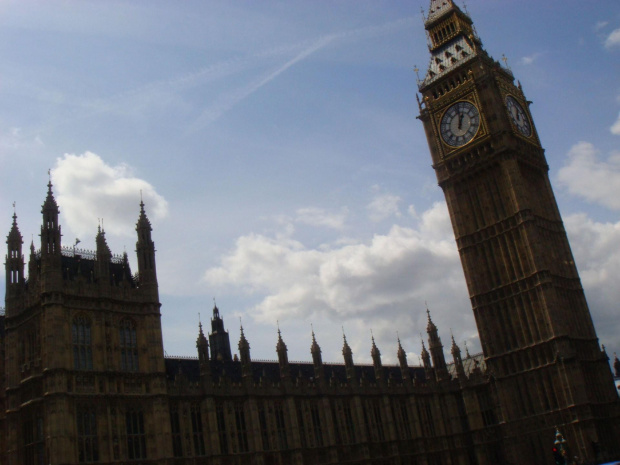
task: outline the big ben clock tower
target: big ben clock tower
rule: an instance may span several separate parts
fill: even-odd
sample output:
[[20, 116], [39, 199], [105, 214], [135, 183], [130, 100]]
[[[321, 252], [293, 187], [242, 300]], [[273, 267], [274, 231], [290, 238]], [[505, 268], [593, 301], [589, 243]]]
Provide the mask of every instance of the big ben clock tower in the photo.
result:
[[571, 453], [589, 462], [619, 457], [620, 405], [605, 353], [601, 350], [549, 179], [547, 162], [529, 108], [529, 102], [511, 72], [488, 55], [474, 29], [471, 18], [450, 0], [432, 0], [425, 25], [429, 38], [431, 61], [425, 77], [418, 86], [422, 97], [420, 118], [423, 122], [438, 182], [444, 192], [488, 369], [492, 376], [502, 417], [504, 446], [508, 463], [538, 463], [542, 460], [550, 461], [555, 428], [561, 429], [571, 447]]

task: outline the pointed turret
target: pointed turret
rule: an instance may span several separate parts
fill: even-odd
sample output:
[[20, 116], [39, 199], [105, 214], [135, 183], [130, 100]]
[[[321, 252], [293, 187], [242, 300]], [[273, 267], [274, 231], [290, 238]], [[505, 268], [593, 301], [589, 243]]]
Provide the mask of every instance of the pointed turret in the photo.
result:
[[143, 200], [140, 203], [140, 214], [136, 226], [137, 238], [136, 249], [138, 265], [139, 286], [152, 291], [158, 301], [158, 291], [155, 256], [155, 246], [151, 236], [152, 229], [151, 224], [146, 214]]
[[398, 336], [398, 348], [397, 355], [399, 362], [402, 377], [405, 381], [410, 379], [409, 367], [408, 366], [406, 353], [402, 347], [400, 338]]
[[376, 345], [374, 335], [370, 337], [372, 338], [371, 356], [373, 361], [373, 365], [375, 373], [375, 377], [378, 382], [384, 381], [382, 364], [380, 351]]
[[350, 380], [354, 378], [355, 374], [355, 370], [353, 360], [352, 351], [347, 341], [346, 336], [343, 330], [343, 347], [342, 352], [344, 360], [347, 377]]
[[280, 330], [278, 326], [278, 339], [276, 349], [278, 356], [279, 365], [281, 378], [286, 379], [290, 379], [290, 371], [287, 352], [287, 347], [282, 338]]
[[424, 368], [425, 368], [426, 380], [429, 381], [434, 381], [435, 379], [434, 371], [432, 366], [430, 357], [429, 353], [426, 348], [423, 339], [422, 342], [422, 347], [421, 356]]
[[613, 365], [615, 373], [615, 377], [620, 378], [620, 361], [618, 358], [616, 353], [614, 353], [614, 361]]
[[201, 365], [209, 362], [209, 345], [207, 340], [203, 332], [202, 322], [199, 322], [199, 332], [196, 344], [197, 349], [198, 353], [199, 362]]
[[312, 344], [310, 349], [313, 361], [314, 373], [314, 377], [321, 382], [325, 381], [324, 371], [322, 359], [321, 350], [316, 340], [314, 331], [312, 329]]
[[209, 347], [208, 341], [203, 332], [202, 324], [199, 320], [199, 332], [196, 343], [196, 346], [198, 354], [200, 374], [201, 377], [208, 376], [210, 375]]
[[456, 373], [459, 379], [465, 379], [465, 373], [461, 355], [461, 351], [456, 343], [453, 334], [452, 336], [452, 342], [451, 351], [453, 358], [453, 362], [455, 367]]
[[28, 264], [28, 279], [31, 286], [37, 281], [38, 277], [38, 269], [36, 257], [36, 252], [33, 239], [30, 245], [30, 252]]
[[244, 333], [243, 326], [240, 326], [240, 339], [238, 345], [239, 352], [242, 369], [242, 377], [247, 380], [251, 380], [252, 375], [251, 366], [250, 347], [249, 343], [245, 337]]
[[209, 341], [210, 343], [212, 360], [225, 361], [232, 361], [232, 356], [229, 335], [224, 327], [224, 323], [217, 306], [214, 301], [213, 314], [211, 321], [211, 332], [209, 335]]
[[101, 226], [99, 226], [96, 238], [96, 273], [95, 278], [102, 284], [110, 284], [110, 263], [112, 254], [106, 240], [105, 233]]
[[57, 203], [54, 197], [52, 189], [53, 186], [51, 180], [48, 183], [48, 190], [47, 195], [41, 210], [43, 223], [41, 227], [41, 254], [42, 262], [51, 267], [53, 267], [60, 271], [61, 242], [61, 229], [58, 222], [59, 210]]
[[7, 252], [5, 264], [6, 280], [6, 287], [7, 295], [15, 292], [18, 286], [22, 286], [24, 283], [24, 262], [22, 252], [23, 239], [17, 224], [17, 216], [14, 211], [12, 227], [6, 239], [7, 247]]
[[438, 381], [449, 377], [445, 360], [445, 356], [443, 350], [443, 346], [439, 337], [437, 328], [432, 321], [429, 310], [427, 309], [428, 322], [427, 329], [429, 348], [435, 373]]

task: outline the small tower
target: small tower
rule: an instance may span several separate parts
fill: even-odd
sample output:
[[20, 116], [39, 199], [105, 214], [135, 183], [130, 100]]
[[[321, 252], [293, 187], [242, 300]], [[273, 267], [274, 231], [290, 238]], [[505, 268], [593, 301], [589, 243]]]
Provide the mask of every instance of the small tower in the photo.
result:
[[59, 209], [52, 190], [52, 184], [51, 179], [48, 183], [48, 192], [41, 211], [42, 215], [41, 238], [41, 273], [44, 280], [44, 285], [48, 285], [53, 288], [59, 288], [61, 277], [61, 228], [58, 222]]
[[199, 320], [199, 332], [196, 344], [198, 354], [200, 373], [201, 377], [205, 376], [210, 374], [209, 347], [208, 342], [204, 334], [201, 322]]
[[249, 343], [245, 337], [243, 327], [242, 325], [240, 328], [240, 338], [238, 346], [242, 368], [242, 377], [245, 382], [251, 381], [252, 379], [251, 359], [250, 354], [250, 347]]
[[398, 348], [397, 355], [399, 362], [402, 377], [403, 381], [408, 381], [410, 378], [409, 368], [408, 366], [406, 353], [403, 348], [401, 344], [400, 338], [398, 336]]
[[34, 241], [31, 241], [30, 248], [30, 252], [28, 264], [28, 279], [31, 286], [38, 281], [38, 267], [36, 257], [36, 253], [34, 243]]
[[426, 348], [423, 339], [422, 342], [422, 347], [421, 356], [423, 364], [425, 371], [427, 381], [435, 381], [435, 377], [433, 368], [431, 364], [431, 361], [429, 353]]
[[17, 224], [17, 216], [14, 211], [13, 217], [13, 221], [11, 229], [7, 237], [7, 252], [5, 264], [6, 282], [6, 289], [7, 297], [11, 297], [17, 294], [24, 284], [24, 262], [22, 252], [23, 239]]
[[322, 359], [321, 350], [316, 340], [314, 331], [312, 329], [312, 344], [310, 349], [313, 361], [314, 373], [314, 377], [319, 380], [320, 383], [325, 381], [324, 369]]
[[99, 225], [96, 240], [96, 260], [95, 277], [98, 282], [106, 285], [110, 284], [110, 263], [112, 254], [107, 244], [105, 236], [105, 231]]
[[371, 338], [372, 340], [371, 355], [373, 362], [374, 369], [375, 373], [375, 377], [378, 383], [384, 382], [383, 370], [380, 351], [377, 347], [375, 343], [374, 334]]
[[429, 310], [427, 309], [428, 322], [427, 329], [429, 348], [437, 381], [439, 381], [449, 378], [443, 350], [443, 346], [439, 337], [437, 328], [431, 319]]
[[282, 338], [280, 330], [278, 326], [278, 339], [276, 347], [276, 352], [277, 350], [281, 378], [286, 381], [290, 381], [290, 370], [287, 352], [287, 347]]
[[225, 361], [231, 361], [232, 358], [229, 335], [224, 327], [224, 323], [217, 306], [214, 301], [213, 314], [211, 321], [211, 332], [209, 335], [209, 344], [210, 342], [212, 360]]
[[139, 286], [153, 293], [153, 297], [159, 302], [155, 255], [155, 246], [151, 236], [152, 229], [151, 224], [145, 212], [143, 200], [140, 203], [140, 213], [138, 221], [136, 225], [136, 230], [138, 239], [136, 245], [136, 249], [138, 265]]
[[346, 336], [343, 331], [343, 342], [344, 340], [342, 352], [344, 360], [347, 377], [350, 380], [354, 379], [355, 375], [355, 369], [353, 360], [352, 351], [347, 341]]
[[466, 375], [465, 374], [464, 368], [461, 355], [461, 351], [456, 343], [453, 334], [452, 337], [452, 342], [451, 351], [456, 372], [459, 379], [465, 379]]

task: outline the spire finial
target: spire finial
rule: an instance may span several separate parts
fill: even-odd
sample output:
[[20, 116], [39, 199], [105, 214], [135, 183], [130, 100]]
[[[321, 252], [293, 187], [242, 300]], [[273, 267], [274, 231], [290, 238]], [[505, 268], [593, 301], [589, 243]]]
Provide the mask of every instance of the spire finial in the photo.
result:
[[508, 64], [508, 58], [504, 55], [506, 54], [502, 54], [502, 60], [504, 63], [505, 67], [509, 70], [511, 70], [510, 66]]

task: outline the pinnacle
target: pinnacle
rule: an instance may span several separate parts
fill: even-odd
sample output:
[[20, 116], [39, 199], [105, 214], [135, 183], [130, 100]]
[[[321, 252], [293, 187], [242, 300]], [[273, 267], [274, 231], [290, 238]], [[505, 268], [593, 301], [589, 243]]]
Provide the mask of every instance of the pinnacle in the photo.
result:
[[18, 241], [22, 244], [22, 237], [17, 224], [17, 216], [15, 212], [14, 211], [13, 217], [13, 221], [11, 229], [7, 237], [7, 243], [11, 241]]
[[316, 340], [314, 331], [312, 329], [312, 338], [311, 353], [321, 352], [320, 346], [318, 344]]
[[287, 351], [287, 347], [282, 338], [280, 328], [279, 330], [279, 326], [277, 331], [278, 333], [278, 341], [276, 346], [276, 350], [279, 352], [283, 351]]
[[428, 321], [427, 328], [427, 333], [431, 334], [429, 333], [437, 332], [437, 327], [436, 327], [431, 318], [430, 311], [427, 307], [426, 313], [427, 312]]
[[141, 199], [140, 206], [140, 212], [138, 221], [136, 225], [136, 229], [147, 228], [150, 232], [152, 229], [151, 224], [146, 214], [144, 206], [145, 206], [143, 201]]
[[53, 191], [52, 189], [53, 185], [51, 181], [51, 176], [48, 185], [48, 189], [46, 198], [42, 207], [42, 213], [47, 211], [51, 211], [55, 213], [59, 213], [57, 203], [54, 197]]

